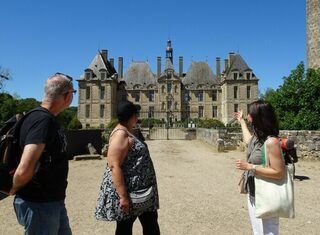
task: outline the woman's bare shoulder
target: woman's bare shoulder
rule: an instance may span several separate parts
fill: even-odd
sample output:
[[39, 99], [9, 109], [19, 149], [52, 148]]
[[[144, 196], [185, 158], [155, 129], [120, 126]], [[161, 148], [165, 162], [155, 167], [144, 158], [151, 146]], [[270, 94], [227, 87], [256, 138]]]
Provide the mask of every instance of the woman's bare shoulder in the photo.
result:
[[273, 137], [268, 137], [266, 141], [266, 143], [267, 147], [271, 147], [277, 145], [279, 145], [279, 139], [276, 137], [271, 136]]

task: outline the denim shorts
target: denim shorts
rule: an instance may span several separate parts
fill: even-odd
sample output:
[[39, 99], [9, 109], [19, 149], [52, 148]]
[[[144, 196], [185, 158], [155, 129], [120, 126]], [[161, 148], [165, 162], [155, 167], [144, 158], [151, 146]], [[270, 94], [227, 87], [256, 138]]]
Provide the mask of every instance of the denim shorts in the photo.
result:
[[33, 202], [26, 201], [18, 196], [16, 196], [13, 203], [17, 219], [20, 224], [24, 227], [25, 231], [25, 235], [72, 235], [71, 229], [69, 225], [69, 221], [66, 210], [64, 200], [52, 202], [37, 203]]

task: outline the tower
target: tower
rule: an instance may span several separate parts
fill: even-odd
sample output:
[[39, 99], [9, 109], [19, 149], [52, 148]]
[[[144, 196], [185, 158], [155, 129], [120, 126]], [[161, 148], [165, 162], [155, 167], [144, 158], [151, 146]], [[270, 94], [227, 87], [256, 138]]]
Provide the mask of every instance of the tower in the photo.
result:
[[306, 24], [307, 31], [307, 64], [308, 68], [320, 68], [320, 1], [318, 0], [307, 0], [306, 3], [306, 11], [307, 21], [306, 19], [307, 25]]
[[171, 42], [170, 38], [167, 42], [166, 54], [166, 58], [170, 59], [170, 60], [173, 65], [173, 50], [171, 46]]

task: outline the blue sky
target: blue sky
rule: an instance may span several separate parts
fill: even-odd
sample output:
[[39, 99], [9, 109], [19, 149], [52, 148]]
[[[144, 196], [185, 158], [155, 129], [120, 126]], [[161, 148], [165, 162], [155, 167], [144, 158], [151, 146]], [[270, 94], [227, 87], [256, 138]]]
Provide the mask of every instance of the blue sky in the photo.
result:
[[[23, 1], [13, 0], [1, 0], [0, 11], [0, 66], [7, 68], [11, 71], [13, 79], [5, 83], [5, 90], [12, 94], [16, 94], [23, 98], [33, 97], [38, 100], [42, 99], [44, 81], [49, 76], [57, 71], [66, 73], [77, 79], [87, 67], [99, 50], [108, 49], [109, 58], [115, 58], [115, 68], [120, 55], [124, 58], [124, 73], [132, 60], [148, 60], [154, 73], [156, 73], [156, 56], [165, 57], [166, 42], [169, 37], [172, 41], [174, 61], [174, 66], [178, 71], [178, 56], [184, 56], [184, 72], [186, 72], [191, 61], [208, 61], [215, 74], [215, 57], [221, 57], [222, 65], [229, 52], [239, 52], [259, 79], [259, 88], [262, 93], [268, 88], [276, 88], [283, 83], [283, 77], [288, 75], [302, 61], [306, 64], [306, 31], [305, 0], [197, 0], [186, 0], [182, 1], [174, 0], [119, 0], [115, 1], [105, 0], [76, 1], [66, 0], [27, 0]], [[77, 106], [77, 96], [71, 105]]]

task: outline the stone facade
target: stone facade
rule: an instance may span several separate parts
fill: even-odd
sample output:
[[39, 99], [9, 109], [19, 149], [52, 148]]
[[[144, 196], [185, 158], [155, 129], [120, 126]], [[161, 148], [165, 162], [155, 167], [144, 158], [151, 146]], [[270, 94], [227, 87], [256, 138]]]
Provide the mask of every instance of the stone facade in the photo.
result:
[[108, 50], [103, 50], [96, 55], [88, 68], [84, 69], [84, 74], [77, 80], [79, 84], [79, 94], [78, 117], [84, 128], [103, 127], [113, 118], [115, 118], [117, 103], [122, 100], [128, 100], [141, 105], [140, 118], [154, 118], [162, 120], [170, 125], [177, 121], [196, 118], [215, 118], [227, 124], [233, 117], [233, 112], [242, 109], [246, 114], [248, 105], [258, 99], [258, 79], [240, 55], [235, 53], [230, 53], [224, 61], [224, 69], [220, 72], [220, 58], [216, 57], [216, 74], [214, 74], [208, 63], [203, 61], [193, 61], [185, 74], [183, 70], [183, 56], [179, 57], [178, 72], [173, 65], [173, 50], [170, 39], [167, 41], [165, 64], [162, 68], [162, 58], [157, 56], [157, 72], [153, 73], [147, 61], [135, 61], [130, 64], [127, 71], [123, 75], [123, 58], [119, 56], [118, 65], [118, 70], [116, 71], [113, 58], [108, 59]]
[[320, 1], [318, 0], [307, 0], [306, 3], [307, 25], [307, 60], [308, 68], [320, 68]]

